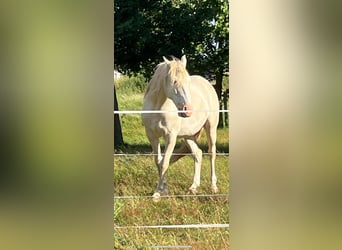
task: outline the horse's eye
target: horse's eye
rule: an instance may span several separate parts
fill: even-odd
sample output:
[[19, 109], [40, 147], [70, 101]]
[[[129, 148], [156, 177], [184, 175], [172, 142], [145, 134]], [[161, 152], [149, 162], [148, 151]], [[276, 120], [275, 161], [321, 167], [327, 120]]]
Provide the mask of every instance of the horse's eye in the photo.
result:
[[177, 80], [174, 80], [174, 84], [177, 84]]

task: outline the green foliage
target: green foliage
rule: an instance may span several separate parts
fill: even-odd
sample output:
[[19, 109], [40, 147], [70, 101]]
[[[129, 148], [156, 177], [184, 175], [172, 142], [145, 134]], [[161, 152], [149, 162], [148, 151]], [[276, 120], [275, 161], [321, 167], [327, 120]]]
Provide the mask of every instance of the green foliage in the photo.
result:
[[229, 53], [229, 10], [228, 1], [222, 0], [211, 0], [213, 1], [208, 1], [211, 6], [212, 12], [209, 18], [203, 22], [204, 29], [206, 32], [204, 35], [203, 40], [197, 41], [197, 45], [193, 42], [195, 49], [193, 57], [194, 65], [194, 72], [197, 73], [205, 72], [207, 74], [222, 74], [228, 71], [229, 65], [228, 66], [229, 60], [228, 61]]
[[141, 74], [137, 74], [137, 75], [129, 77], [130, 76], [123, 76], [115, 82], [115, 85], [117, 89], [117, 91], [119, 91], [122, 93], [128, 94], [139, 93], [143, 93], [146, 89], [147, 83], [145, 77]]
[[189, 65], [189, 72], [204, 75], [212, 74], [218, 72], [224, 72], [228, 70], [228, 36], [229, 32], [228, 23], [228, 1], [224, 0], [207, 0], [203, 1], [175, 0], [152, 1], [138, 0], [115, 0], [114, 5], [114, 61], [116, 68], [125, 73], [132, 72], [138, 72], [143, 73], [149, 79], [154, 66], [161, 61], [162, 56], [172, 55], [179, 57], [183, 54], [187, 54]]
[[223, 77], [222, 86], [224, 92], [226, 90], [229, 89], [229, 77], [228, 76], [225, 76]]

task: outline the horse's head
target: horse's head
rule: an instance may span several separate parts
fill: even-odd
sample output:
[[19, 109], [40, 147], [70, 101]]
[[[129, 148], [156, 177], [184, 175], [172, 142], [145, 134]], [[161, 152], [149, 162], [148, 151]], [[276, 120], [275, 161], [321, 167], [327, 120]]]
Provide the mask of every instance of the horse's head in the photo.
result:
[[181, 59], [182, 60], [178, 60], [178, 59], [170, 61], [163, 56], [164, 61], [168, 66], [169, 71], [167, 76], [165, 89], [167, 97], [171, 99], [174, 103], [179, 111], [185, 111], [180, 113], [179, 112], [179, 116], [184, 117], [190, 117], [192, 114], [191, 98], [190, 87], [190, 77], [186, 69], [186, 58], [184, 54]]

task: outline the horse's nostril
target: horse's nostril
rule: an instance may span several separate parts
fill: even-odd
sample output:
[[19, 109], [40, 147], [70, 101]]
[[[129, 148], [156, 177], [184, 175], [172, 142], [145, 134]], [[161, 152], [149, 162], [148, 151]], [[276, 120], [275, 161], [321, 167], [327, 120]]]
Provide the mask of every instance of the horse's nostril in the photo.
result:
[[191, 106], [189, 105], [184, 105], [183, 108], [183, 110], [192, 110]]
[[183, 114], [187, 117], [190, 117], [192, 114], [192, 107], [189, 105], [184, 105], [183, 108], [184, 111], [188, 111]]

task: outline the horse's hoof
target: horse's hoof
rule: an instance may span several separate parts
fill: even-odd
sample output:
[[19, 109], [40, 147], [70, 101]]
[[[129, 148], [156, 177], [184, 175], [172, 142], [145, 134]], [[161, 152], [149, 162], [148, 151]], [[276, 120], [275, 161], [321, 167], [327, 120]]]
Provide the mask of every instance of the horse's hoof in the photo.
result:
[[218, 188], [216, 187], [211, 187], [212, 194], [213, 193], [215, 194], [218, 193]]
[[161, 196], [159, 192], [157, 192], [153, 194], [152, 198], [154, 202], [156, 202], [160, 201], [160, 196]]
[[165, 190], [161, 191], [160, 196], [165, 196], [169, 195], [169, 193], [168, 189], [163, 189]]
[[195, 188], [189, 188], [189, 192], [194, 195], [198, 194], [197, 193], [197, 189]]

